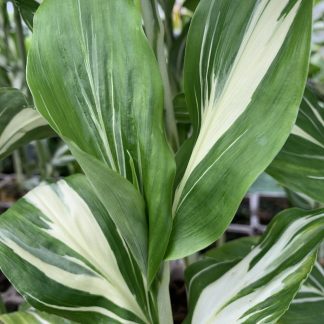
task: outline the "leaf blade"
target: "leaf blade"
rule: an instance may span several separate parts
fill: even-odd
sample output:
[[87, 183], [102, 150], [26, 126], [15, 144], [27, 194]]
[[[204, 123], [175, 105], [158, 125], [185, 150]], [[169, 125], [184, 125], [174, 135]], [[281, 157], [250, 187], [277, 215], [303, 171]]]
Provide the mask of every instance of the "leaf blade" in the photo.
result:
[[[0, 218], [0, 249], [2, 270], [29, 303], [38, 309], [78, 321], [87, 319], [107, 320], [124, 322], [133, 321], [146, 324], [148, 313], [145, 294], [146, 283], [135, 261], [105, 209], [93, 192], [89, 183], [83, 175], [69, 177], [51, 185], [41, 185], [30, 192]], [[60, 298], [56, 298], [58, 291]]]
[[[229, 224], [247, 190], [257, 177], [268, 165], [283, 145], [296, 118], [306, 78], [309, 55], [311, 16], [312, 4], [308, 1], [260, 1], [250, 0], [243, 4], [239, 1], [200, 1], [192, 21], [186, 50], [185, 69], [185, 93], [194, 128], [193, 135], [195, 146], [183, 177], [176, 191], [173, 208], [174, 226], [167, 255], [167, 259], [174, 259], [188, 255], [207, 246], [218, 238]], [[294, 74], [294, 83], [288, 85], [285, 80], [287, 74]], [[288, 64], [293, 56], [296, 65]], [[203, 221], [197, 215], [204, 213]]]
[[318, 245], [323, 240], [324, 222], [324, 215], [323, 210], [311, 211], [304, 211], [297, 209], [290, 209], [276, 216], [259, 244], [241, 260], [233, 259], [228, 261], [212, 259], [202, 261], [201, 268], [195, 266], [197, 271], [191, 271], [189, 278], [189, 302], [194, 309], [191, 309], [192, 323], [204, 323], [211, 319], [219, 321], [240, 323], [247, 322], [269, 322], [278, 320], [286, 310], [297, 292], [300, 285], [311, 270], [316, 258], [316, 252]]
[[323, 157], [324, 151], [324, 119], [323, 108], [321, 108], [315, 96], [309, 88], [306, 88], [296, 123], [288, 140], [282, 149], [268, 168], [267, 172], [277, 180], [284, 186], [292, 190], [303, 193], [317, 201], [324, 202], [324, 194], [321, 183], [324, 179]]
[[[151, 280], [156, 273], [165, 252], [171, 227], [171, 191], [175, 168], [173, 159], [165, 137], [162, 120], [163, 104], [163, 93], [162, 82], [154, 55], [143, 32], [141, 17], [133, 1], [98, 1], [74, 0], [60, 4], [55, 1], [48, 0], [41, 5], [34, 18], [34, 33], [27, 66], [27, 79], [38, 109], [61, 136], [76, 144], [83, 151], [122, 175], [139, 188], [148, 206], [149, 231], [148, 274]], [[157, 232], [165, 232], [165, 237], [157, 239]], [[53, 17], [52, 12], [60, 13]]]
[[24, 95], [19, 90], [11, 88], [0, 88], [0, 114], [1, 118], [0, 129], [0, 160], [11, 154], [15, 149], [32, 141], [53, 136], [55, 133], [49, 126], [46, 120], [35, 110], [29, 106]]

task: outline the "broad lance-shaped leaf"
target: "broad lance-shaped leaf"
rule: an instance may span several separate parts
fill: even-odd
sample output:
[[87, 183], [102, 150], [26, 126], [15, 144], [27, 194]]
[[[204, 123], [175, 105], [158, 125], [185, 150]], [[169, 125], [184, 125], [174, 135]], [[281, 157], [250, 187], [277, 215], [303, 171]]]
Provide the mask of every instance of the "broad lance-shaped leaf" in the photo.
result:
[[313, 269], [308, 278], [301, 287], [298, 293], [290, 305], [289, 309], [279, 321], [278, 324], [317, 324], [324, 320], [324, 272], [323, 268], [319, 263], [315, 263]]
[[290, 209], [279, 214], [271, 223], [258, 245], [242, 259], [234, 259], [219, 262], [215, 259], [210, 258], [197, 263], [187, 270], [186, 276], [189, 292], [189, 315], [186, 322], [203, 324], [204, 323], [274, 323], [284, 314], [299, 288], [311, 270], [316, 259], [316, 254], [319, 243], [324, 239], [324, 209], [313, 211], [305, 211], [298, 209]]
[[314, 94], [308, 89], [306, 89], [296, 123], [287, 142], [266, 171], [284, 186], [292, 190], [303, 193], [320, 202], [324, 202], [324, 109], [319, 104]]
[[[288, 311], [280, 319], [278, 323], [281, 324], [318, 324], [323, 317], [324, 319], [324, 272], [322, 267], [319, 262], [316, 262], [311, 272], [308, 276], [307, 280], [303, 283], [294, 299], [290, 305]], [[226, 262], [235, 260], [237, 263], [244, 258], [261, 239], [258, 237], [244, 237], [226, 243], [220, 247], [208, 251], [205, 255], [205, 260], [192, 265], [187, 271], [187, 276], [191, 277], [194, 274], [212, 265], [215, 265], [215, 261], [218, 263]]]
[[208, 245], [217, 239], [230, 223], [245, 193], [258, 176], [268, 165], [284, 144], [295, 121], [303, 92], [308, 68], [312, 9], [312, 1], [304, 0], [217, 0], [201, 0], [196, 10], [189, 31], [185, 60], [185, 94], [194, 127], [193, 137], [195, 144], [184, 175], [176, 191], [173, 209], [174, 225], [167, 257], [173, 259], [188, 255]]
[[[142, 194], [147, 205], [149, 228], [149, 254], [148, 258], [149, 278], [152, 279], [158, 268], [165, 251], [171, 229], [171, 196], [174, 171], [174, 162], [165, 138], [163, 127], [163, 87], [156, 60], [142, 29], [142, 22], [140, 14], [133, 1], [125, 0], [114, 1], [100, 0], [93, 1], [83, 0], [60, 1], [47, 0], [39, 8], [34, 19], [34, 33], [28, 60], [27, 77], [37, 108], [60, 135], [83, 156], [96, 159], [98, 163], [107, 166], [132, 182]], [[119, 226], [131, 222], [129, 215], [119, 215], [119, 219], [114, 220], [133, 252], [135, 251], [128, 238], [135, 234], [127, 230], [128, 226]], [[87, 175], [93, 170], [87, 169], [87, 164], [82, 159], [78, 161]], [[100, 194], [96, 180], [88, 176], [97, 193]], [[144, 239], [137, 234], [138, 241]], [[147, 216], [143, 215], [143, 224]], [[111, 185], [106, 180], [106, 186]]]
[[28, 193], [0, 218], [0, 265], [3, 272], [30, 304], [43, 311], [53, 313], [83, 323], [127, 323], [131, 322], [140, 323], [156, 322], [157, 314], [155, 310], [156, 297], [147, 291], [147, 282], [107, 211], [94, 193], [92, 188], [85, 176], [80, 175], [70, 177], [51, 185], [41, 185]]
[[25, 97], [20, 91], [12, 88], [0, 88], [0, 160], [6, 157], [17, 148], [34, 140], [41, 139], [55, 135], [53, 131], [49, 126], [46, 120], [34, 109], [29, 106]]

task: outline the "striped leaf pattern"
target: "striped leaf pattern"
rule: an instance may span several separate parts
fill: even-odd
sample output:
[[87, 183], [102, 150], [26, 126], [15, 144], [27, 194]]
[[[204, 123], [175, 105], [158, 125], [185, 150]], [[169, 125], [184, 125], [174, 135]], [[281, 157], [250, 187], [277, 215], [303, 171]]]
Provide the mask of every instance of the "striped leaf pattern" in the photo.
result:
[[186, 276], [189, 292], [189, 301], [190, 313], [186, 322], [197, 323], [272, 323], [277, 321], [287, 309], [303, 281], [311, 270], [316, 258], [316, 251], [319, 243], [324, 239], [324, 209], [310, 212], [297, 209], [289, 209], [275, 217], [258, 245], [254, 248], [241, 260], [232, 258], [228, 261], [221, 261], [211, 258], [199, 262], [188, 269]]
[[36, 139], [40, 139], [54, 135], [54, 133], [48, 125], [47, 121], [34, 109], [29, 106], [25, 97], [20, 91], [12, 88], [0, 88], [0, 159], [4, 158], [14, 151], [13, 150]]
[[280, 319], [279, 324], [317, 324], [321, 322], [324, 318], [324, 271], [322, 266], [317, 262], [314, 267], [308, 278], [305, 282], [301, 287], [298, 293], [295, 298], [292, 302], [286, 314]]
[[31, 305], [42, 311], [48, 312], [83, 323], [140, 323], [157, 322], [157, 299], [147, 288], [147, 282], [107, 211], [96, 196], [84, 175], [76, 175], [50, 185], [44, 184], [31, 191], [0, 218], [0, 249], [1, 269], [18, 290]]
[[292, 190], [303, 193], [317, 201], [324, 202], [324, 112], [324, 108], [320, 106], [314, 94], [307, 88], [305, 92], [296, 123], [288, 140], [280, 152], [267, 170], [267, 172], [275, 178], [284, 186]]
[[[248, 0], [243, 2], [239, 0], [228, 1], [224, 0], [202, 0], [197, 7], [190, 26], [185, 59], [185, 94], [194, 127], [193, 137], [195, 144], [184, 175], [176, 190], [173, 208], [174, 224], [167, 258], [172, 259], [188, 255], [210, 244], [224, 231], [233, 217], [245, 193], [257, 177], [268, 165], [283, 145], [295, 121], [305, 85], [309, 55], [312, 7], [312, 2], [307, 0]], [[289, 82], [285, 79], [289, 74]]]
[[[107, 172], [107, 168], [116, 172], [131, 182], [141, 193], [147, 205], [148, 215], [148, 234], [149, 245], [148, 268], [149, 278], [153, 278], [165, 253], [171, 229], [171, 195], [175, 164], [164, 135], [163, 124], [163, 87], [156, 60], [143, 31], [141, 15], [133, 0], [114, 1], [100, 0], [93, 1], [81, 0], [62, 1], [46, 0], [39, 8], [34, 19], [34, 31], [32, 43], [28, 58], [27, 77], [37, 108], [50, 124], [64, 139], [77, 156], [78, 161], [99, 195], [107, 190], [108, 180], [100, 179], [100, 183], [88, 174], [92, 172], [87, 168], [89, 159], [95, 159], [97, 163], [103, 169], [102, 174]], [[114, 219], [131, 249], [135, 250], [129, 238], [135, 234], [128, 229], [129, 216], [119, 215], [119, 219]], [[100, 186], [105, 182], [105, 187]], [[163, 232], [163, 236], [157, 235]]]
[[35, 310], [36, 309], [31, 309], [27, 311], [20, 311], [12, 313], [0, 315], [0, 323], [5, 324], [71, 324], [75, 322], [73, 322], [68, 320], [60, 317]]

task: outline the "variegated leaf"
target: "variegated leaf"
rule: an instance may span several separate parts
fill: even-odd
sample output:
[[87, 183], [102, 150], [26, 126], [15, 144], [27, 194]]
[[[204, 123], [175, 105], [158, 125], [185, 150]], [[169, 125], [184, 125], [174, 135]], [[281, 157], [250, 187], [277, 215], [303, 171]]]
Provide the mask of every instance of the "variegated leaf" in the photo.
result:
[[268, 173], [279, 181], [284, 186], [290, 189], [304, 194], [320, 202], [324, 202], [324, 108], [320, 106], [315, 96], [310, 89], [306, 89], [296, 123], [288, 140], [280, 152], [267, 170]]
[[190, 311], [187, 321], [193, 323], [272, 323], [277, 321], [284, 313], [297, 292], [301, 284], [311, 270], [316, 258], [316, 251], [319, 243], [324, 239], [324, 209], [310, 212], [297, 209], [289, 209], [275, 217], [258, 245], [251, 250], [242, 260], [229, 257], [229, 261], [218, 261], [212, 258], [201, 261], [189, 268], [186, 274], [189, 293], [189, 303]]
[[[81, 0], [62, 1], [47, 0], [40, 7], [35, 16], [33, 40], [28, 59], [27, 77], [37, 108], [55, 129], [78, 154], [97, 161], [97, 166], [108, 167], [133, 183], [141, 193], [147, 205], [148, 217], [143, 214], [142, 223], [148, 219], [148, 238], [149, 242], [148, 270], [150, 281], [154, 276], [165, 253], [171, 227], [171, 192], [174, 170], [174, 162], [165, 138], [163, 127], [163, 87], [156, 60], [142, 29], [142, 20], [138, 9], [133, 1], [125, 0], [114, 1], [100, 0], [95, 1]], [[134, 235], [129, 215], [120, 215], [114, 221], [134, 253], [138, 257], [130, 239]], [[99, 196], [110, 188], [107, 179], [100, 178], [100, 184], [88, 174], [93, 171], [86, 168], [89, 163], [78, 160]], [[141, 233], [136, 233], [137, 240], [143, 240]], [[142, 228], [143, 233], [147, 228]], [[158, 235], [163, 232], [163, 236]]]
[[0, 315], [0, 323], [3, 324], [71, 324], [75, 323], [71, 321], [57, 316], [38, 311], [34, 309], [31, 309], [27, 311], [19, 311], [7, 314]]
[[173, 208], [174, 225], [167, 257], [171, 259], [182, 257], [205, 247], [218, 238], [229, 224], [247, 190], [257, 177], [268, 165], [283, 145], [295, 121], [305, 84], [308, 66], [312, 10], [312, 1], [304, 0], [247, 0], [243, 2], [239, 0], [202, 0], [197, 7], [190, 27], [185, 58], [185, 94], [194, 127], [193, 137], [195, 144], [184, 175], [176, 190]]
[[279, 321], [278, 324], [317, 324], [324, 320], [324, 272], [323, 268], [319, 263], [315, 263], [314, 267], [308, 278], [301, 287], [298, 293], [295, 298], [290, 305], [289, 309]]
[[[157, 322], [157, 299], [147, 289], [147, 282], [127, 246], [103, 205], [96, 196], [85, 176], [80, 175], [68, 178], [51, 185], [44, 184], [31, 191], [0, 217], [0, 251], [1, 269], [18, 290], [30, 304], [42, 311], [53, 313], [83, 323], [128, 323], [132, 322], [139, 323]], [[126, 199], [123, 203], [127, 205]]]
[[29, 106], [25, 97], [19, 90], [8, 88], [0, 88], [0, 159], [4, 158], [14, 151], [13, 150], [34, 140], [41, 139], [55, 135], [53, 131], [49, 126], [46, 120], [34, 109]]

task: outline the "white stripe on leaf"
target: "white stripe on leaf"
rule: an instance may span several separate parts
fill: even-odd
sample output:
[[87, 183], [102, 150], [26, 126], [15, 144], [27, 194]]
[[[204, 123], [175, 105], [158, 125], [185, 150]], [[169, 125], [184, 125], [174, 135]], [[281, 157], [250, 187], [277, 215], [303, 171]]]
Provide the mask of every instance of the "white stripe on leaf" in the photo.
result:
[[[210, 63], [211, 44], [206, 44], [207, 28], [217, 28], [210, 25], [216, 21], [217, 25], [218, 18], [211, 19], [208, 17], [202, 43], [199, 66], [200, 82], [203, 91], [200, 106], [202, 111], [200, 132], [185, 173], [177, 191], [177, 196], [180, 197], [187, 181], [193, 171], [204, 158], [216, 143], [230, 128], [234, 123], [245, 111], [251, 102], [254, 94], [267, 73], [283, 45], [302, 1], [297, 1], [287, 14], [283, 14], [290, 0], [262, 0], [257, 2], [234, 62], [227, 77], [224, 81], [213, 66], [209, 90], [207, 80], [204, 80], [202, 69], [202, 61], [206, 59]], [[215, 1], [212, 1], [210, 8], [212, 8]]]
[[25, 136], [28, 132], [38, 128], [44, 126], [48, 125], [47, 121], [35, 110], [31, 108], [25, 108], [15, 115], [10, 121], [3, 131], [0, 136], [0, 154], [5, 153], [8, 148], [15, 143]]
[[[304, 266], [306, 262], [311, 262], [311, 259], [314, 254], [312, 251], [303, 258], [288, 268], [285, 269], [275, 276], [270, 278], [259, 287], [240, 297], [240, 292], [270, 275], [274, 271], [279, 268], [288, 258], [296, 252], [296, 245], [298, 248], [305, 237], [305, 233], [301, 230], [318, 219], [323, 218], [324, 214], [319, 214], [297, 219], [285, 229], [284, 234], [277, 241], [273, 243], [269, 250], [263, 254], [263, 247], [266, 241], [262, 242], [249, 253], [245, 258], [215, 281], [204, 288], [199, 296], [198, 300], [193, 313], [192, 323], [242, 323], [259, 311], [251, 311], [254, 307], [267, 300], [277, 293], [284, 290], [291, 277], [300, 275], [297, 270]], [[191, 287], [194, 280], [199, 280], [199, 276], [209, 270], [207, 268], [196, 274], [189, 283]], [[253, 264], [254, 259], [258, 261]], [[243, 315], [250, 311], [248, 315]]]
[[291, 134], [298, 136], [316, 145], [322, 147], [320, 148], [324, 148], [324, 145], [317, 140], [301, 128], [299, 126], [295, 125], [292, 130]]
[[91, 268], [80, 259], [66, 255], [61, 257], [80, 266], [84, 269], [84, 273], [73, 273], [54, 265], [48, 263], [28, 251], [12, 240], [6, 237], [0, 239], [1, 242], [13, 250], [13, 252], [26, 261], [34, 266], [46, 276], [52, 280], [64, 286], [77, 290], [104, 297], [120, 307], [130, 310], [145, 321], [145, 317], [134, 296], [125, 281], [119, 269], [116, 258], [105, 236], [86, 202], [68, 185], [66, 181], [61, 180], [55, 186], [45, 185], [41, 185], [30, 192], [23, 198], [29, 203], [37, 208], [44, 216], [41, 220], [49, 227], [42, 229], [49, 236], [58, 240], [67, 246], [89, 262], [95, 270]]

